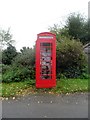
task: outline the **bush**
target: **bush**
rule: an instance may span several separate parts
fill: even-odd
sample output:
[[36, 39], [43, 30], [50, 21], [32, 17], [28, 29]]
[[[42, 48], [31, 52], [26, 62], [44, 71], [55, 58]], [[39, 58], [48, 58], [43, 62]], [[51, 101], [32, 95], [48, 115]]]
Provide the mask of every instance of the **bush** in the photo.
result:
[[2, 64], [2, 74], [3, 74], [10, 69], [11, 66], [9, 65]]
[[83, 46], [81, 42], [71, 39], [73, 40], [71, 40], [68, 38], [63, 38], [63, 39], [59, 41], [61, 42], [57, 42], [57, 76], [58, 78], [58, 73], [60, 78], [60, 74], [64, 74], [62, 75], [69, 78], [78, 78], [83, 72], [82, 70], [84, 69], [87, 63], [87, 61], [85, 53], [83, 51]]
[[23, 47], [24, 50], [20, 50], [23, 51], [17, 55], [14, 59], [12, 63], [13, 64], [17, 66], [21, 66], [25, 67], [30, 66], [34, 66], [35, 64], [35, 49], [33, 48], [34, 49], [30, 48]]
[[3, 74], [2, 78], [3, 76], [3, 81], [1, 82], [13, 82], [11, 81], [16, 82], [23, 81], [29, 79], [35, 79], [35, 50], [33, 49], [24, 47], [22, 51], [21, 49], [21, 53], [20, 53], [13, 59], [12, 64], [10, 69], [7, 70], [9, 71], [5, 71], [3, 68]]
[[24, 68], [26, 67], [14, 67], [16, 66], [13, 67], [4, 73], [2, 76], [3, 79], [2, 82], [8, 82], [6, 83], [11, 82], [15, 82], [24, 81], [28, 79], [34, 79], [35, 73], [32, 67]]
[[2, 64], [0, 64], [0, 73], [2, 73]]
[[90, 75], [88, 71], [88, 66], [86, 66], [83, 70], [82, 68], [82, 73], [80, 77], [82, 79], [89, 79], [90, 77]]
[[12, 61], [14, 58], [15, 57], [16, 57], [18, 53], [17, 52], [15, 47], [10, 44], [9, 45], [7, 48], [8, 49], [3, 50], [2, 55], [2, 63], [6, 65], [11, 65]]

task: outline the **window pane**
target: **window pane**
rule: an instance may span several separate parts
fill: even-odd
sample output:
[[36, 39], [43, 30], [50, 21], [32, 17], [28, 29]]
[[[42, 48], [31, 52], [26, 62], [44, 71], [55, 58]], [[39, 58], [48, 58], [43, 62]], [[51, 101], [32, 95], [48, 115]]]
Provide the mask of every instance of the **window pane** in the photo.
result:
[[40, 77], [42, 79], [51, 79], [52, 77], [52, 43], [40, 43], [40, 65], [41, 63]]

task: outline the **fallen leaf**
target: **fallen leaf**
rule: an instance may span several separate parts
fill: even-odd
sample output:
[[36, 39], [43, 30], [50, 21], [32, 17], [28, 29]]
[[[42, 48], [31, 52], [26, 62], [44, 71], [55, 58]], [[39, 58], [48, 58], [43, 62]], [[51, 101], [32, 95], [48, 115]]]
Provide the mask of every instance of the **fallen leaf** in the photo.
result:
[[8, 98], [5, 99], [8, 100]]
[[39, 100], [38, 103], [40, 103]]
[[30, 105], [29, 103], [28, 106]]
[[52, 101], [49, 102], [52, 103]]
[[15, 98], [16, 97], [13, 97], [13, 101]]

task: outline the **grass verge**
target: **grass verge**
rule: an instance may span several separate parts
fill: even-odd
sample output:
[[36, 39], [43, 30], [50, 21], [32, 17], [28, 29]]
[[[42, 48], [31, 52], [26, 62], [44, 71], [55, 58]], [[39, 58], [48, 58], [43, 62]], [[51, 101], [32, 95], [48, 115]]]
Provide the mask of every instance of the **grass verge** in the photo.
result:
[[62, 80], [57, 80], [57, 86], [53, 88], [43, 89], [36, 89], [35, 86], [35, 80], [32, 80], [32, 82], [28, 81], [21, 82], [5, 83], [0, 84], [0, 88], [2, 88], [2, 97], [11, 97], [20, 95], [24, 95], [34, 93], [40, 93], [44, 92], [56, 94], [57, 93], [64, 94], [68, 93], [81, 92], [88, 92], [88, 79], [60, 79]]

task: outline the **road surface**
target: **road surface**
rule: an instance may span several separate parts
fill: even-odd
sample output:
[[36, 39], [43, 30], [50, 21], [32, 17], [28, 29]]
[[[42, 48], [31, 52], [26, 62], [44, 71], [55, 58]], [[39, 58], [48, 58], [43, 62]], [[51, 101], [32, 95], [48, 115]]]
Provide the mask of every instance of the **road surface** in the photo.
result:
[[88, 94], [86, 93], [79, 93], [63, 95], [58, 95], [46, 94], [42, 93], [44, 94], [37, 94], [29, 95], [21, 97], [11, 99], [7, 100], [3, 100], [2, 103], [2, 117], [5, 118], [88, 118]]

